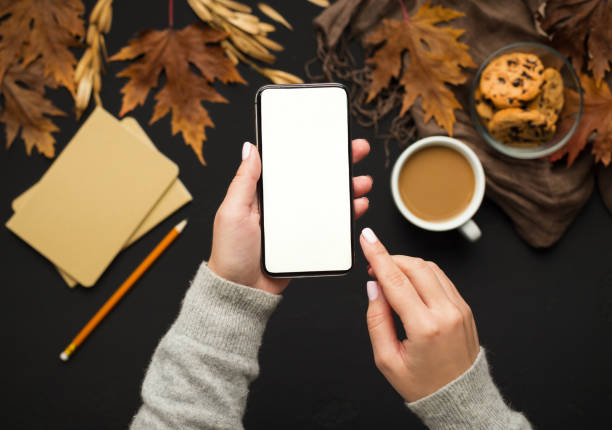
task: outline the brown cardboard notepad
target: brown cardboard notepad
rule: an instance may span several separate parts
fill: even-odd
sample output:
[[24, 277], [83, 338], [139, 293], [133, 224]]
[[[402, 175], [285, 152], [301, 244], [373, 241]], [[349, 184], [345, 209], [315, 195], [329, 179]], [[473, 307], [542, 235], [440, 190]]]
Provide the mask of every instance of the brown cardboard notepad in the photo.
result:
[[[181, 207], [192, 200], [192, 196], [182, 182], [177, 178], [170, 186], [155, 205], [136, 230], [127, 241], [123, 248], [127, 247], [143, 236], [161, 222]], [[121, 125], [131, 132], [144, 144], [152, 149], [156, 150], [154, 145], [137, 121], [131, 117], [127, 117], [120, 121]], [[15, 212], [19, 211], [33, 195], [38, 187], [38, 182], [13, 200], [12, 207]], [[77, 285], [77, 281], [58, 268], [60, 274], [69, 287], [73, 287]]]
[[92, 286], [178, 176], [178, 167], [163, 155], [138, 141], [117, 119], [101, 108], [96, 108], [71, 141], [38, 183], [36, 191], [8, 221], [7, 227], [82, 285]]

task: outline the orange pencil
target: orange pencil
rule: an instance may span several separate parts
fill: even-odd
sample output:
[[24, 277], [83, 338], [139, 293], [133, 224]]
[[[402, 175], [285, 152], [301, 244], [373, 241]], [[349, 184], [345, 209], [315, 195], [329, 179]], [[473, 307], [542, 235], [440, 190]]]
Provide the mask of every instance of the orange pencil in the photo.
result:
[[187, 223], [187, 219], [176, 225], [140, 264], [107, 301], [81, 330], [64, 351], [60, 355], [61, 360], [66, 361], [76, 349], [88, 336], [97, 326], [101, 321], [145, 272], [168, 247], [183, 230]]

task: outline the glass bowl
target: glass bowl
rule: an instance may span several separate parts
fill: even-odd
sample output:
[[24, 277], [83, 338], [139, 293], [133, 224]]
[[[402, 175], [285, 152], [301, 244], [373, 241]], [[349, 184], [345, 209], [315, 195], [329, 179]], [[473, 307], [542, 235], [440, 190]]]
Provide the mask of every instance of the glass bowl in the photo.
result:
[[[531, 159], [540, 158], [555, 152], [568, 142], [575, 131], [581, 118], [583, 106], [583, 96], [579, 79], [575, 71], [567, 59], [554, 49], [539, 43], [524, 42], [509, 45], [494, 52], [481, 65], [474, 79], [470, 95], [470, 109], [473, 122], [478, 133], [486, 142], [498, 151], [508, 156], [520, 159]], [[552, 138], [544, 143], [530, 146], [514, 146], [501, 142], [492, 136], [478, 114], [475, 107], [475, 92], [478, 87], [480, 80], [483, 71], [491, 61], [499, 56], [516, 52], [529, 53], [539, 56], [545, 68], [552, 67], [558, 70], [562, 77], [565, 89], [573, 90], [579, 94], [579, 105], [577, 113], [573, 117], [573, 123], [570, 128], [558, 127]]]

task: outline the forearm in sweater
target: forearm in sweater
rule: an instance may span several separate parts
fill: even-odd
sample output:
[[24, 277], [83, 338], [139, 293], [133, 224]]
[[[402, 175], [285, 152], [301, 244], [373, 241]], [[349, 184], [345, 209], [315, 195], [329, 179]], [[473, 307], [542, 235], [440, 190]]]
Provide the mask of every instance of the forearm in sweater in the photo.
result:
[[230, 282], [216, 276], [203, 262], [186, 295], [178, 318], [158, 346], [153, 356], [142, 387], [143, 404], [131, 424], [131, 429], [240, 429], [247, 398], [249, 384], [257, 377], [259, 370], [257, 355], [267, 321], [282, 297]]
[[428, 396], [411, 403], [407, 403], [408, 408], [418, 415], [430, 430], [528, 430], [532, 428], [523, 414], [514, 411], [507, 406], [491, 377], [484, 349], [481, 349], [473, 365], [460, 377]]
[[[176, 321], [157, 347], [146, 375], [142, 390], [143, 404], [132, 422], [132, 430], [177, 428], [186, 429], [240, 429], [250, 382], [258, 376], [257, 355], [267, 320], [280, 301], [280, 297], [230, 282], [218, 277], [202, 264], [186, 295], [181, 311]], [[532, 428], [523, 415], [510, 409], [504, 402], [490, 375], [484, 350], [481, 350], [474, 364], [461, 376], [429, 396], [407, 405], [431, 430], [503, 430], [527, 430]]]

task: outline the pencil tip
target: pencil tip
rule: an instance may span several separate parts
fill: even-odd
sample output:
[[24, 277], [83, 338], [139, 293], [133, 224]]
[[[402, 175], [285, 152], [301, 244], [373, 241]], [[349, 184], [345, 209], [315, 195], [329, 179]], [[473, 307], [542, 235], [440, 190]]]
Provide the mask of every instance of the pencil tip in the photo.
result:
[[175, 229], [178, 230], [179, 233], [183, 231], [183, 230], [187, 224], [187, 219], [185, 219], [175, 226]]
[[60, 355], [60, 359], [65, 362], [68, 360], [69, 356], [64, 350]]

